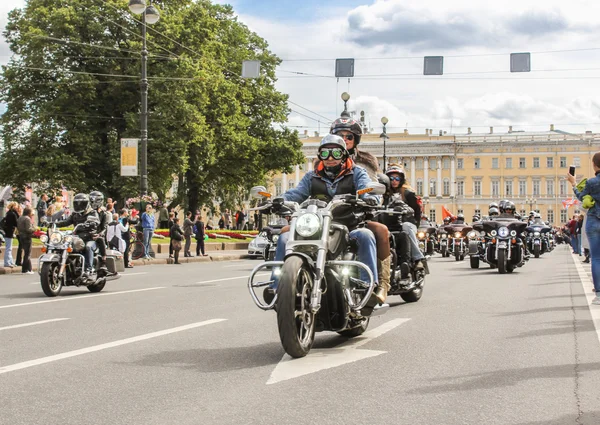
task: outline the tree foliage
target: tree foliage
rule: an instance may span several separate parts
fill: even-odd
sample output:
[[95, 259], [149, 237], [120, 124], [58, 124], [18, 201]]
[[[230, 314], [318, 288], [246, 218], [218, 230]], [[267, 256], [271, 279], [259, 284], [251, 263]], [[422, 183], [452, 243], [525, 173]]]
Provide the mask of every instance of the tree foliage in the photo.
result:
[[[138, 193], [138, 178], [120, 176], [120, 137], [139, 137], [141, 25], [133, 20], [124, 0], [29, 0], [25, 8], [12, 10], [4, 35], [15, 55], [3, 69], [0, 79], [0, 99], [9, 105], [1, 120], [4, 145], [0, 152], [0, 182], [17, 186], [34, 183], [53, 188], [65, 186], [77, 191], [102, 190], [118, 199]], [[192, 208], [218, 199], [230, 205], [239, 200], [250, 186], [264, 182], [267, 172], [288, 171], [303, 160], [297, 134], [278, 124], [285, 123], [288, 112], [286, 96], [275, 89], [275, 68], [281, 61], [268, 50], [267, 42], [237, 20], [230, 6], [215, 5], [206, 0], [154, 1], [161, 12], [161, 20], [153, 26], [148, 26], [149, 129], [148, 162], [150, 190], [163, 197], [176, 175], [180, 176], [179, 200]], [[261, 60], [261, 78], [245, 81], [240, 77], [242, 60]]]

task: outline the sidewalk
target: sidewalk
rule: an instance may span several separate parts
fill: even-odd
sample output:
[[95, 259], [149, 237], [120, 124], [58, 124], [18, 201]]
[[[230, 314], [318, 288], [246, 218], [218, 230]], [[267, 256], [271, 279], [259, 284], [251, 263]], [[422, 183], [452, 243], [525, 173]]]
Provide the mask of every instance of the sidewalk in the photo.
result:
[[[209, 252], [207, 257], [183, 257], [182, 253], [178, 261], [185, 264], [190, 263], [210, 262], [215, 261], [229, 261], [250, 258], [247, 254], [247, 250], [227, 250]], [[174, 260], [168, 258], [168, 253], [157, 253], [155, 258], [152, 260], [133, 260], [132, 262], [135, 267], [158, 265], [172, 264]], [[9, 268], [0, 267], [0, 275], [7, 274], [21, 274], [21, 267]], [[37, 271], [37, 262], [38, 258], [32, 258], [33, 271]]]

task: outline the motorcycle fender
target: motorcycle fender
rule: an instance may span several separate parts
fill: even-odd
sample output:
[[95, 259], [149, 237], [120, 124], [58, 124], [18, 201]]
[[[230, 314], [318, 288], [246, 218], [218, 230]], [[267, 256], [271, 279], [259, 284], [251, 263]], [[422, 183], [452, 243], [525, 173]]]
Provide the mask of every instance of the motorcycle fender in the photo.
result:
[[479, 252], [478, 242], [476, 241], [470, 241], [469, 244], [469, 255], [477, 255]]
[[298, 252], [293, 252], [291, 253], [286, 255], [284, 259], [284, 260], [290, 257], [294, 256], [299, 257], [303, 260], [304, 264], [308, 267], [312, 273], [315, 273], [315, 265], [313, 260], [311, 257], [304, 253]]
[[508, 241], [499, 241], [498, 244], [498, 249], [506, 249], [508, 247], [507, 242]]
[[534, 245], [540, 245], [540, 241], [539, 240], [535, 240], [534, 243]]
[[42, 255], [39, 259], [40, 264], [41, 263], [50, 262], [60, 262], [62, 257], [58, 254], [54, 253], [49, 253]]

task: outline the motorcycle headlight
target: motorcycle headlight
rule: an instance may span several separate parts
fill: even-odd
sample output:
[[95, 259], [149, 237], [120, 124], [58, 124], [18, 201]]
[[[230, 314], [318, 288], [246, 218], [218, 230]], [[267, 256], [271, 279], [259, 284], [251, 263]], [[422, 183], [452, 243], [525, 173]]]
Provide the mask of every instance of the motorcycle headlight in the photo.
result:
[[425, 233], [423, 232], [419, 232], [418, 235], [419, 238], [421, 239], [425, 237]]
[[503, 238], [508, 236], [509, 234], [510, 233], [508, 228], [506, 227], [500, 227], [498, 230], [498, 235]]
[[273, 243], [277, 243], [278, 239], [279, 239], [279, 235], [274, 235], [272, 239], [273, 239]]
[[63, 241], [63, 236], [62, 234], [58, 232], [54, 232], [50, 237], [50, 243], [54, 245], [58, 245], [62, 243]]
[[454, 237], [456, 238], [460, 238], [462, 237], [461, 232], [455, 232]]
[[514, 230], [513, 229], [510, 233], [511, 236], [513, 237], [517, 236], [517, 232]]
[[442, 239], [446, 239], [447, 238], [447, 234], [442, 234], [441, 238], [442, 236]]
[[305, 237], [311, 237], [319, 231], [320, 225], [320, 221], [317, 215], [310, 213], [306, 213], [298, 218], [296, 222], [296, 231], [300, 236]]
[[490, 233], [491, 236], [496, 236], [497, 234], [496, 230], [492, 230]]
[[73, 241], [73, 237], [69, 235], [70, 236], [66, 236], [65, 239], [65, 243], [71, 243]]
[[486, 235], [485, 231], [481, 231], [480, 234], [480, 236], [485, 237]]
[[471, 239], [474, 239], [478, 237], [478, 233], [476, 231], [472, 231], [468, 233], [468, 237]]
[[541, 233], [536, 231], [535, 233], [534, 231], [534, 237], [538, 237], [542, 234]]
[[45, 234], [40, 236], [40, 240], [42, 243], [46, 243], [48, 240], [48, 236]]

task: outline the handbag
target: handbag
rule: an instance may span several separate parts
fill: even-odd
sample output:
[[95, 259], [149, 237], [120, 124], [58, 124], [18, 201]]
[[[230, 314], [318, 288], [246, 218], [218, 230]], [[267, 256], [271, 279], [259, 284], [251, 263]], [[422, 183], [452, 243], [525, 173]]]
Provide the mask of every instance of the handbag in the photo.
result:
[[182, 249], [182, 242], [178, 240], [172, 240], [172, 242], [173, 250], [178, 251]]

